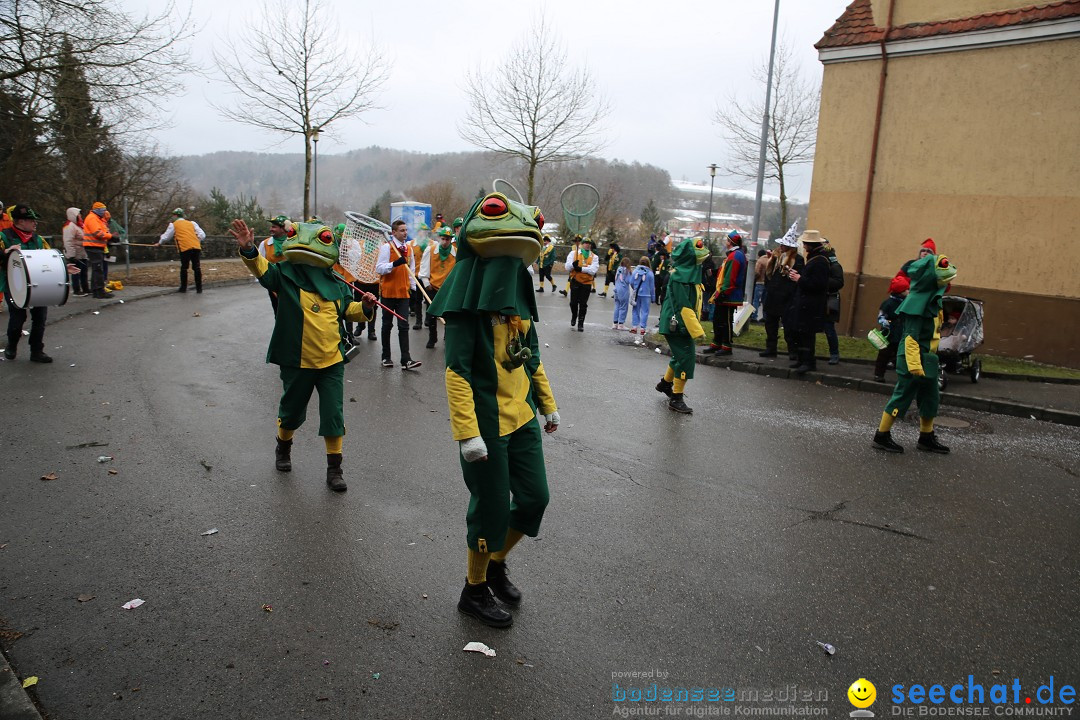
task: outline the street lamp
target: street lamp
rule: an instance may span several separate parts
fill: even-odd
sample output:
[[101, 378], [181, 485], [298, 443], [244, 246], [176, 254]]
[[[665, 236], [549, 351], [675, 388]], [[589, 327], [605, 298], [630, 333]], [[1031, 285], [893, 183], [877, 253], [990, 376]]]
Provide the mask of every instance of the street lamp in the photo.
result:
[[311, 138], [314, 145], [314, 166], [313, 170], [314, 180], [314, 194], [312, 214], [313, 216], [317, 216], [317, 180], [318, 176], [317, 167], [317, 161], [318, 155], [317, 150], [320, 133], [320, 128], [317, 126], [311, 130]]
[[706, 243], [708, 244], [711, 239], [711, 213], [713, 201], [713, 190], [716, 171], [718, 166], [714, 163], [708, 166], [710, 173], [710, 192], [707, 219], [707, 232]]
[[[752, 242], [757, 243], [761, 220], [761, 213], [765, 165], [768, 134], [770, 126], [770, 109], [775, 52], [776, 48], [777, 30], [780, 0], [775, 0], [772, 27], [772, 34], [768, 67], [764, 108], [761, 129], [759, 156], [752, 234]], [[755, 272], [748, 272], [746, 278], [745, 289], [747, 297], [753, 297], [754, 282]]]

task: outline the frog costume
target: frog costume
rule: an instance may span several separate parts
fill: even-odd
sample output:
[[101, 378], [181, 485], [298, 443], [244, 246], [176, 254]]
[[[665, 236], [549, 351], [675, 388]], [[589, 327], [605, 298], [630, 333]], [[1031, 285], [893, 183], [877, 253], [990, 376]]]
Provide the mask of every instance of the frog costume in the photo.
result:
[[668, 407], [673, 411], [691, 415], [692, 409], [685, 404], [683, 394], [686, 382], [693, 378], [696, 361], [696, 341], [705, 338], [705, 332], [699, 321], [703, 293], [701, 265], [711, 252], [701, 238], [684, 240], [672, 252], [670, 260], [670, 272], [665, 296], [661, 307], [659, 333], [665, 336], [671, 351], [671, 358], [664, 376], [655, 388], [669, 397]]
[[445, 319], [445, 379], [453, 438], [460, 443], [462, 473], [471, 496], [467, 513], [467, 578], [457, 609], [492, 627], [510, 627], [513, 617], [495, 602], [494, 597], [509, 605], [519, 604], [522, 594], [507, 578], [506, 555], [522, 536], [536, 537], [549, 496], [537, 410], [546, 417], [545, 432], [553, 432], [561, 421], [540, 356], [535, 324], [537, 313], [531, 277], [526, 268], [540, 253], [543, 217], [538, 208], [515, 202], [500, 193], [492, 193], [474, 203], [457, 236], [457, 262], [431, 305], [430, 314]]
[[338, 259], [339, 244], [331, 229], [322, 223], [295, 224], [296, 235], [281, 239], [282, 262], [271, 264], [259, 254], [255, 245], [239, 250], [244, 263], [263, 287], [277, 294], [279, 304], [265, 362], [279, 364], [283, 390], [279, 405], [275, 468], [280, 471], [291, 471], [291, 449], [293, 433], [305, 422], [308, 402], [314, 389], [319, 392], [320, 435], [324, 437], [327, 455], [327, 483], [333, 491], [347, 490], [341, 467], [343, 438], [345, 431], [343, 412], [344, 352], [340, 319], [365, 322], [372, 313], [359, 302], [353, 302], [350, 289], [335, 278], [332, 268]]
[[891, 429], [896, 417], [905, 414], [913, 399], [917, 402], [920, 419], [920, 431], [917, 449], [946, 455], [950, 449], [937, 441], [933, 425], [939, 406], [940, 395], [939, 382], [940, 368], [937, 350], [940, 337], [942, 298], [949, 284], [957, 275], [957, 269], [945, 255], [928, 255], [911, 264], [907, 269], [911, 284], [908, 295], [897, 309], [897, 315], [902, 316], [903, 332], [896, 358], [897, 382], [892, 395], [885, 407], [879, 427], [873, 439], [873, 446], [888, 452], [899, 453], [904, 449], [891, 438]]

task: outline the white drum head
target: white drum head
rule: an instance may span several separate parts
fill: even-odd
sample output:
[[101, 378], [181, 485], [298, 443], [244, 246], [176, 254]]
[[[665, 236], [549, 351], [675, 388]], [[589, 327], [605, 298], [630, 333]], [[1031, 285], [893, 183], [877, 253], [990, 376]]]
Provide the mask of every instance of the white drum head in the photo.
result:
[[55, 249], [29, 250], [15, 249], [9, 259], [7, 271], [8, 288], [14, 304], [19, 308], [57, 306], [65, 304], [68, 298], [69, 289], [66, 262], [62, 254]]

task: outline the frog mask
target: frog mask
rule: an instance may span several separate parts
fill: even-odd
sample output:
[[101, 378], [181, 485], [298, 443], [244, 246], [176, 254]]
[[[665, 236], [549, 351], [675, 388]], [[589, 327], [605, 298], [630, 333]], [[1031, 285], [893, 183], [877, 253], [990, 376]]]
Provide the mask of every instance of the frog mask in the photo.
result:
[[458, 254], [459, 260], [471, 253], [486, 259], [501, 257], [519, 258], [527, 265], [535, 261], [540, 254], [544, 219], [539, 208], [510, 200], [505, 195], [496, 192], [488, 195], [475, 204], [465, 219], [462, 229], [458, 236]]
[[945, 255], [928, 255], [910, 264], [908, 268], [910, 283], [909, 294], [901, 304], [897, 311], [905, 314], [928, 317], [937, 315], [941, 307], [941, 300], [947, 286], [957, 276], [957, 268]]
[[306, 265], [321, 268], [331, 268], [339, 259], [339, 244], [331, 228], [321, 223], [298, 223], [294, 225], [296, 233], [282, 241], [282, 254], [287, 261], [299, 265]]

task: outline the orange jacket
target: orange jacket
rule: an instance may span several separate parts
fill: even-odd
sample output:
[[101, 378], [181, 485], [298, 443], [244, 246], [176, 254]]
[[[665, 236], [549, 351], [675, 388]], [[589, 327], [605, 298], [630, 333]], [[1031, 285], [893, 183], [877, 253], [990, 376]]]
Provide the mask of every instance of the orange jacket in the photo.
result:
[[83, 229], [84, 235], [84, 247], [102, 248], [103, 250], [107, 245], [109, 240], [113, 239], [113, 235], [109, 230], [107, 222], [101, 217], [94, 212], [90, 212], [85, 216]]

